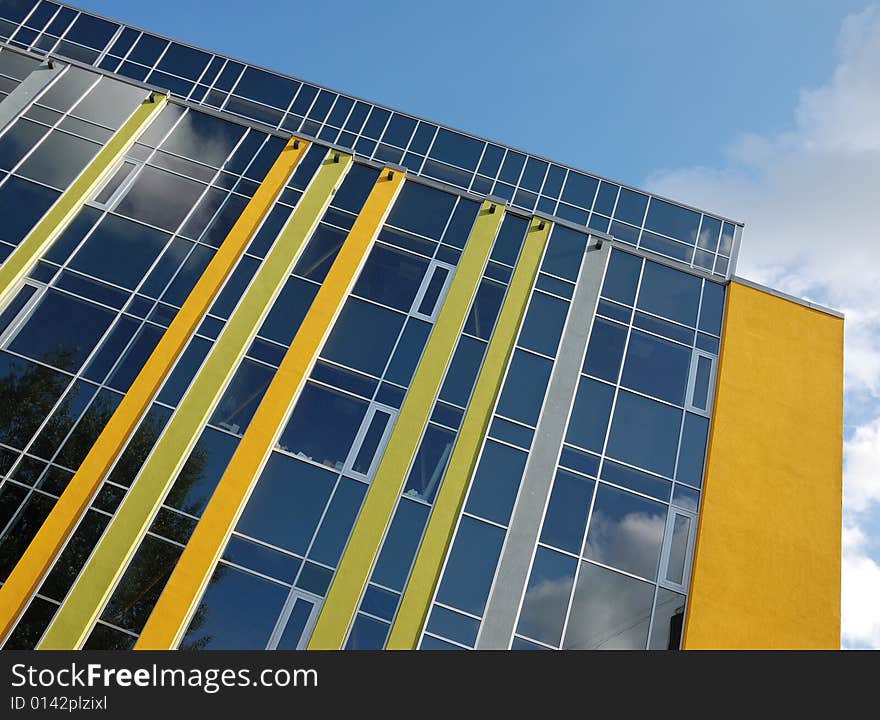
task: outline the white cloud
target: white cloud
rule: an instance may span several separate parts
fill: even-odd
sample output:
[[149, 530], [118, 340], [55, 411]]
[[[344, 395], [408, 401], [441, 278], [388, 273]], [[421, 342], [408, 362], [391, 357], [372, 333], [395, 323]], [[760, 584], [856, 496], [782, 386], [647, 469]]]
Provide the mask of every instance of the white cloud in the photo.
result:
[[880, 566], [870, 553], [878, 551], [871, 538], [880, 535], [880, 526], [870, 518], [880, 502], [880, 313], [877, 302], [880, 279], [880, 216], [877, 211], [880, 183], [880, 84], [876, 81], [880, 61], [880, 11], [873, 6], [844, 20], [838, 38], [838, 63], [829, 81], [821, 87], [802, 91], [788, 131], [774, 135], [744, 134], [728, 149], [726, 165], [720, 168], [694, 167], [658, 172], [647, 181], [651, 189], [746, 221], [737, 274], [837, 308], [846, 312], [845, 374], [848, 421], [857, 423], [845, 446], [845, 515], [847, 524], [843, 564], [843, 633], [845, 645], [880, 647]]

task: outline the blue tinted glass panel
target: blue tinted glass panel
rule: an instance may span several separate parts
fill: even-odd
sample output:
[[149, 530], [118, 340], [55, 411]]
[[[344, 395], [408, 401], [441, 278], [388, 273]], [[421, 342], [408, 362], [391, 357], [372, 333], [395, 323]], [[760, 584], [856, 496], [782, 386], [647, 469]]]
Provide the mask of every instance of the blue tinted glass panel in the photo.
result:
[[343, 476], [334, 495], [309, 554], [311, 559], [333, 566], [338, 563], [366, 493], [366, 485]]
[[114, 315], [111, 311], [93, 304], [50, 289], [38, 304], [26, 323], [22, 326], [9, 346], [10, 350], [71, 372], [78, 370], [112, 322]]
[[336, 362], [377, 376], [381, 376], [399, 334], [405, 318], [398, 313], [378, 307], [367, 302], [351, 298], [346, 303], [325, 345], [321, 356]]
[[556, 225], [553, 229], [545, 254], [541, 269], [553, 275], [573, 281], [577, 280], [587, 241], [586, 236], [563, 226]]
[[642, 262], [641, 258], [619, 250], [613, 249], [610, 257], [601, 294], [605, 297], [629, 305], [634, 304]]
[[404, 491], [406, 495], [428, 502], [432, 502], [436, 494], [451, 453], [455, 437], [451, 431], [429, 424], [426, 430], [409, 473]]
[[683, 346], [643, 333], [637, 330], [633, 330], [630, 337], [621, 383], [627, 387], [652, 396], [680, 405], [684, 403], [691, 358], [691, 351]]
[[544, 396], [552, 367], [552, 361], [516, 349], [514, 354], [497, 408], [497, 412], [506, 417], [531, 425], [535, 425], [540, 414]]
[[336, 477], [334, 473], [277, 453], [272, 453], [260, 477], [236, 527], [238, 532], [299, 554], [305, 553], [330, 496]]
[[402, 592], [415, 554], [418, 549], [422, 533], [428, 518], [429, 508], [423, 504], [401, 499], [385, 539], [371, 579], [379, 584]]
[[180, 649], [264, 649], [288, 592], [286, 588], [229, 566], [221, 564], [216, 568], [192, 621], [180, 645]]
[[366, 402], [318, 385], [307, 383], [278, 442], [279, 447], [288, 452], [336, 470], [341, 470], [368, 407]]
[[682, 417], [682, 412], [676, 408], [624, 391], [620, 391], [615, 409], [607, 450], [608, 455], [633, 465], [670, 477], [673, 472]]
[[576, 554], [580, 553], [586, 523], [595, 484], [595, 481], [559, 469], [557, 472], [544, 520], [540, 540], [544, 543]]
[[476, 615], [481, 615], [484, 609], [504, 539], [504, 530], [468, 517], [462, 517], [449, 557], [437, 595], [437, 600], [442, 603]]
[[474, 646], [479, 628], [479, 622], [474, 619], [439, 606], [433, 606], [426, 630], [430, 632], [450, 639], [470, 647]]
[[699, 213], [672, 204], [656, 198], [652, 198], [645, 223], [646, 228], [692, 244], [696, 242], [697, 232], [700, 220]]
[[357, 295], [406, 312], [409, 310], [421, 285], [428, 263], [415, 255], [381, 245], [376, 245], [371, 252], [355, 285], [353, 292]]
[[417, 366], [432, 326], [426, 322], [409, 318], [385, 375], [385, 379], [404, 386], [408, 385], [411, 380]]
[[576, 559], [539, 546], [536, 553], [525, 594], [516, 632], [554, 646], [560, 643], [577, 565]]
[[647, 311], [689, 326], [696, 325], [702, 279], [689, 274], [647, 260], [644, 272], [638, 302], [638, 307]]
[[508, 522], [515, 502], [527, 457], [526, 453], [490, 440], [486, 442], [478, 467], [472, 482], [466, 507], [467, 512], [504, 525]]
[[309, 309], [319, 288], [319, 286], [291, 276], [286, 282], [281, 292], [271, 308], [258, 333], [262, 337], [274, 340], [284, 345], [290, 345]]
[[709, 422], [708, 418], [686, 412], [676, 478], [678, 481], [686, 483], [695, 487], [700, 487], [702, 482], [703, 468], [708, 434]]
[[264, 394], [275, 374], [272, 368], [245, 358], [240, 365], [227, 388], [210, 420], [211, 423], [236, 434], [244, 434]]
[[613, 382], [617, 381], [626, 340], [627, 328], [621, 325], [596, 317], [591, 332], [590, 339], [583, 367], [585, 373]]
[[185, 464], [165, 501], [167, 505], [199, 517], [206, 505], [228, 464], [238, 444], [237, 439], [211, 428], [205, 428]]
[[438, 240], [440, 239], [456, 200], [454, 195], [416, 183], [405, 183], [396, 201], [387, 221], [390, 225]]
[[535, 292], [532, 296], [526, 316], [521, 329], [518, 344], [523, 347], [551, 356], [555, 356], [565, 323], [569, 306], [567, 302], [557, 298]]
[[720, 335], [724, 302], [724, 287], [715, 283], [708, 281], [704, 283], [703, 296], [700, 314], [699, 328], [705, 332]]
[[383, 650], [390, 627], [389, 624], [358, 613], [355, 619], [348, 639], [344, 649], [363, 650]]
[[566, 442], [598, 453], [602, 452], [615, 389], [609, 385], [587, 378], [581, 378], [579, 384], [566, 435]]
[[670, 482], [657, 477], [611, 461], [607, 459], [603, 466], [601, 478], [607, 481], [656, 498], [668, 502], [671, 489]]
[[475, 383], [487, 344], [463, 335], [459, 341], [454, 355], [447, 372], [440, 394], [440, 398], [448, 402], [464, 407], [466, 406]]
[[597, 492], [584, 552], [585, 557], [637, 575], [651, 579], [656, 578], [661, 546], [667, 517], [667, 506], [600, 483]]

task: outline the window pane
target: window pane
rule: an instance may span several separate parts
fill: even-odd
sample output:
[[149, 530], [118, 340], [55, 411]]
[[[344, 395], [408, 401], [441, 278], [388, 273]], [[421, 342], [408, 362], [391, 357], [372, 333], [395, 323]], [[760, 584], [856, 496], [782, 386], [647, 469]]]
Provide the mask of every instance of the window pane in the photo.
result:
[[314, 602], [301, 598], [297, 598], [288, 618], [283, 632], [280, 638], [276, 649], [283, 650], [296, 650], [302, 638], [305, 627], [311, 615], [314, 606]]
[[614, 393], [612, 386], [587, 378], [581, 378], [579, 384], [566, 435], [566, 442], [574, 444], [585, 449], [601, 453], [603, 449]]
[[555, 646], [560, 643], [577, 565], [577, 559], [544, 548], [538, 547], [525, 594], [517, 628], [517, 632], [532, 638]]
[[199, 183], [149, 166], [145, 166], [117, 207], [117, 212], [127, 216], [167, 230], [175, 230], [188, 212], [194, 205], [205, 187]]
[[100, 145], [59, 131], [53, 131], [34, 151], [18, 170], [21, 175], [44, 184], [61, 189], [66, 189], [75, 178], [100, 149]]
[[238, 532], [299, 554], [305, 553], [329, 498], [336, 478], [336, 474], [307, 463], [272, 452], [236, 527]]
[[674, 467], [682, 416], [681, 410], [620, 390], [615, 409], [607, 451], [610, 456], [636, 466], [670, 477]]
[[705, 410], [708, 408], [709, 400], [709, 390], [711, 379], [711, 374], [712, 362], [710, 358], [701, 355], [697, 357], [697, 362], [693, 394], [692, 405], [698, 409]]
[[291, 276], [286, 282], [280, 294], [273, 304], [263, 324], [258, 332], [260, 336], [274, 340], [287, 346], [292, 342], [316, 295], [319, 287], [314, 284]]
[[405, 183], [394, 205], [387, 222], [396, 227], [439, 240], [455, 203], [455, 195], [416, 183]]
[[614, 249], [611, 254], [605, 276], [602, 292], [603, 296], [631, 306], [635, 299], [642, 263], [642, 259], [626, 252]]
[[486, 340], [490, 337], [499, 313], [505, 294], [505, 288], [497, 283], [483, 279], [479, 286], [473, 304], [465, 325], [465, 332]]
[[647, 260], [645, 267], [638, 302], [638, 307], [647, 311], [689, 326], [696, 325], [702, 280], [695, 276]]
[[569, 306], [567, 302], [550, 296], [535, 292], [532, 296], [527, 313], [520, 332], [519, 345], [526, 348], [551, 356], [555, 356], [565, 323]]
[[336, 470], [341, 470], [365, 415], [368, 403], [333, 390], [307, 382], [297, 402], [292, 414], [278, 442], [279, 446], [288, 452]]
[[431, 503], [435, 496], [450, 456], [455, 438], [455, 433], [429, 423], [408, 476], [405, 488], [405, 494]]
[[498, 414], [531, 425], [535, 425], [539, 416], [552, 366], [552, 361], [519, 350], [515, 350], [497, 409]]
[[720, 336], [724, 302], [724, 287], [712, 282], [706, 281], [704, 284], [703, 294], [699, 325], [700, 330]]
[[111, 311], [90, 303], [50, 289], [45, 295], [9, 346], [11, 350], [62, 369], [74, 372], [79, 369], [100, 338], [109, 327], [114, 315]]
[[597, 492], [584, 551], [585, 557], [622, 570], [651, 579], [656, 578], [661, 546], [666, 522], [667, 509], [665, 505], [641, 497], [600, 483]]
[[[185, 115], [162, 145], [162, 149], [218, 168], [224, 164], [229, 154], [243, 134], [245, 127], [190, 109]], [[172, 69], [175, 73], [180, 74], [180, 70]]]
[[590, 338], [583, 369], [585, 373], [616, 383], [625, 346], [627, 330], [624, 326], [596, 317], [591, 330]]
[[418, 308], [418, 313], [428, 316], [432, 316], [447, 278], [450, 272], [447, 268], [440, 266], [435, 267], [428, 285]]
[[337, 228], [321, 223], [310, 239], [294, 269], [294, 274], [308, 278], [322, 283], [347, 236], [346, 232]]
[[369, 471], [376, 453], [379, 443], [391, 417], [388, 412], [380, 410], [376, 410], [371, 420], [370, 425], [365, 435], [352, 467], [354, 472], [366, 475]]
[[679, 405], [684, 403], [690, 365], [691, 351], [687, 348], [633, 329], [630, 338], [621, 383], [627, 387]]
[[392, 311], [378, 307], [367, 302], [351, 298], [345, 304], [324, 347], [322, 357], [377, 376], [381, 376], [404, 321], [404, 316]]
[[390, 628], [389, 624], [358, 613], [354, 622], [344, 649], [363, 650], [383, 650]]
[[264, 394], [275, 374], [273, 369], [245, 358], [240, 365], [223, 395], [214, 413], [209, 422], [236, 434], [244, 434]]
[[586, 236], [573, 230], [559, 225], [555, 225], [540, 269], [553, 275], [573, 281], [577, 280], [579, 273], [582, 259], [587, 243]]
[[676, 477], [678, 481], [686, 483], [695, 487], [700, 487], [702, 482], [703, 468], [708, 435], [709, 422], [708, 418], [686, 412]]
[[417, 367], [432, 327], [429, 323], [413, 318], [409, 318], [385, 375], [385, 379], [404, 386], [408, 386]]
[[427, 626], [427, 631], [450, 639], [470, 647], [474, 646], [479, 628], [479, 621], [442, 607], [434, 605]]
[[683, 579], [691, 520], [688, 516], [675, 514], [672, 530], [672, 536], [666, 574], [666, 579], [672, 583], [681, 584]]
[[490, 440], [486, 442], [481, 458], [470, 489], [466, 509], [470, 513], [504, 525], [508, 523], [515, 502], [527, 457], [526, 453]]
[[337, 564], [350, 534], [364, 498], [367, 486], [363, 483], [344, 477], [340, 481], [309, 554], [311, 559], [333, 566]]
[[579, 555], [582, 546], [583, 536], [595, 484], [595, 481], [559, 469], [557, 472], [544, 520], [540, 540], [544, 543]]
[[494, 575], [504, 538], [504, 531], [496, 527], [465, 516], [461, 520], [447, 563], [437, 596], [437, 600], [442, 603], [476, 615], [482, 615]]
[[211, 428], [205, 428], [174, 483], [165, 501], [167, 505], [193, 515], [200, 516], [225, 470], [238, 444], [235, 438]]
[[358, 295], [406, 312], [409, 310], [420, 286], [428, 265], [427, 261], [414, 255], [380, 245], [376, 245], [371, 252], [358, 279], [353, 292]]
[[682, 629], [684, 620], [685, 596], [663, 588], [659, 587], [655, 607], [649, 649], [656, 650], [679, 650]]
[[441, 399], [462, 407], [466, 407], [476, 380], [487, 344], [463, 335], [459, 340], [456, 350], [447, 372], [440, 394]]
[[110, 215], [104, 218], [89, 238], [84, 243], [70, 264], [71, 267], [99, 278], [132, 289], [141, 281], [170, 238], [168, 234], [128, 220]]
[[382, 549], [371, 577], [372, 581], [395, 590], [402, 591], [414, 557], [418, 549], [422, 533], [427, 522], [429, 508], [423, 504], [401, 499], [387, 534], [382, 545]]
[[192, 620], [180, 644], [180, 649], [191, 650], [225, 649], [244, 650], [264, 649], [288, 593], [287, 588], [221, 563], [215, 570]]
[[654, 589], [652, 585], [588, 563], [581, 563], [577, 584], [563, 647], [567, 649], [634, 649], [643, 650], [646, 646]]
[[0, 231], [0, 239], [14, 245], [19, 244], [59, 196], [58, 192], [17, 177], [11, 176], [0, 190], [0, 217], [4, 218]]

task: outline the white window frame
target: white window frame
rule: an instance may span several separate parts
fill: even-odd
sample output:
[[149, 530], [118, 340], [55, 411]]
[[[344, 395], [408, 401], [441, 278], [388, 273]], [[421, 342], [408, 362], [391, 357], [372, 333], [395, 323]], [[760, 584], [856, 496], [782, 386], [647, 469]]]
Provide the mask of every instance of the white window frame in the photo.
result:
[[[369, 483], [374, 475], [387, 445], [396, 422], [399, 411], [395, 408], [373, 401], [369, 406], [341, 470], [343, 474]], [[382, 412], [389, 415], [389, 419], [384, 429], [367, 472], [361, 473], [354, 470], [354, 464], [359, 453], [376, 412]]]
[[[665, 527], [658, 576], [658, 583], [660, 587], [687, 595], [692, 567], [697, 527], [698, 517], [696, 513], [674, 506], [670, 506]], [[669, 566], [675, 520], [679, 516], [686, 517], [689, 521], [688, 536], [686, 544], [682, 580], [678, 583], [667, 578]]]
[[[712, 416], [711, 415], [714, 399], [718, 359], [714, 354], [698, 349], [693, 349], [689, 371], [686, 399], [686, 410], [708, 417]], [[695, 387], [699, 362], [701, 358], [707, 359], [710, 363], [709, 378], [709, 385], [707, 391], [707, 399], [705, 408], [701, 408], [693, 404]]]
[[[411, 306], [410, 315], [417, 318], [431, 322], [435, 322], [443, 305], [455, 272], [455, 266], [449, 264], [445, 262], [434, 259], [430, 263], [424, 276], [420, 287]], [[439, 294], [430, 314], [421, 313], [418, 309], [421, 304], [433, 278], [438, 269], [445, 269], [447, 274]]]
[[318, 596], [298, 588], [292, 587], [266, 646], [266, 650], [275, 650], [285, 630], [296, 601], [301, 599], [313, 604], [309, 617], [304, 627], [296, 648], [298, 650], [305, 650], [311, 637], [323, 604], [323, 599]]

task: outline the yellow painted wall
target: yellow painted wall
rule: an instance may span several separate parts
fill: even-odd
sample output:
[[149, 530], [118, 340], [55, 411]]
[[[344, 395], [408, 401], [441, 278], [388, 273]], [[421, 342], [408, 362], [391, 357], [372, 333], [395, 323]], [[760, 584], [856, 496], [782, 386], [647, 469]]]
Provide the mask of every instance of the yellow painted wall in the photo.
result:
[[840, 597], [843, 393], [843, 320], [733, 281], [729, 287], [710, 448], [683, 645], [685, 649], [806, 648], [838, 648], [840, 644]]

